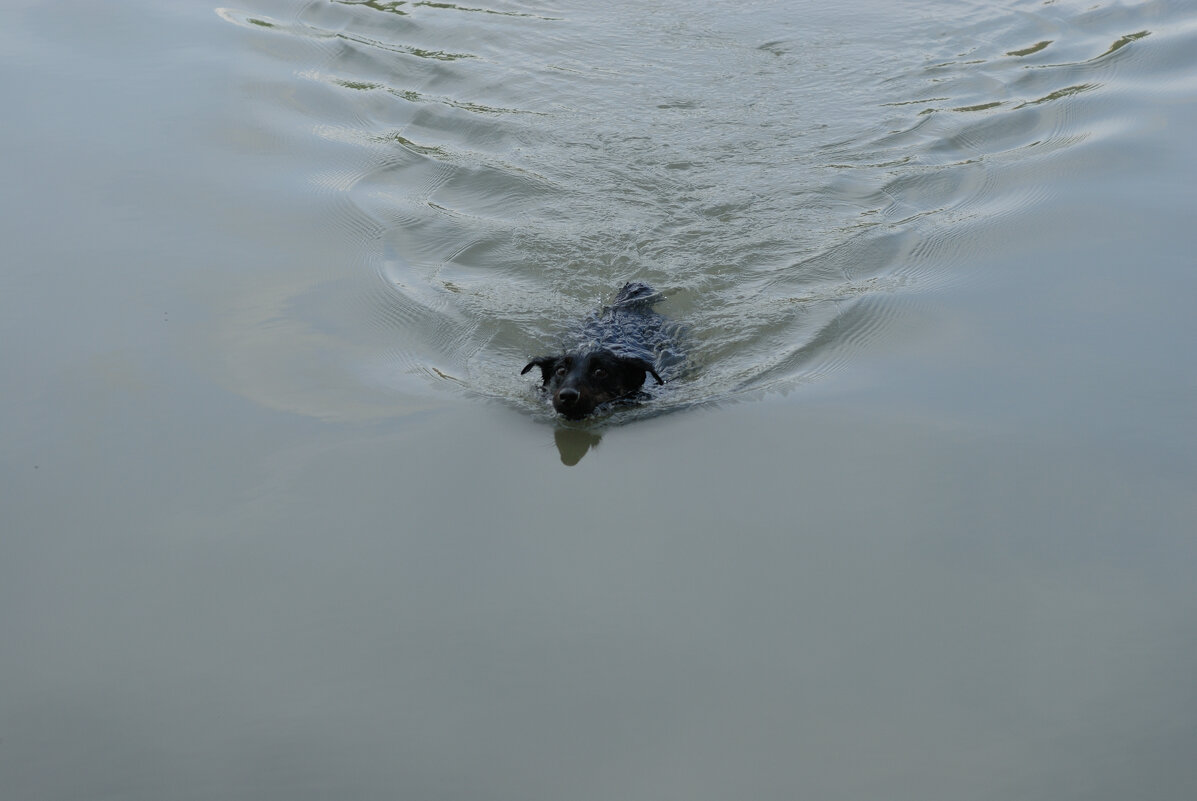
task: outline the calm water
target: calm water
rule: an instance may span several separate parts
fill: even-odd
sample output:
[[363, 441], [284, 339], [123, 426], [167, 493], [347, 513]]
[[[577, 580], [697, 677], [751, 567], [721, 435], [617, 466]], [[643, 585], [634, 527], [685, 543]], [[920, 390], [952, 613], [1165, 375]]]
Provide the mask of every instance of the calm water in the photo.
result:
[[[0, 796], [31, 801], [221, 799], [823, 799], [1172, 801], [1197, 797], [1197, 314], [1197, 150], [1197, 10], [1190, 2], [622, 3], [249, 2], [235, 6], [125, 2], [8, 3], [0, 13], [0, 140], [8, 159], [0, 219]], [[689, 374], [607, 420], [559, 427], [522, 366], [629, 279], [650, 282], [669, 297], [660, 308], [690, 331]]]

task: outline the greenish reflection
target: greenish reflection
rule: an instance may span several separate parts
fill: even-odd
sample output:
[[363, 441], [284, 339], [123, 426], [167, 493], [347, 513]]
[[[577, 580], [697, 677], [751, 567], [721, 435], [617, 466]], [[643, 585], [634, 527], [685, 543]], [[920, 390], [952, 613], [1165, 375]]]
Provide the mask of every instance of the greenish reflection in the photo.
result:
[[1041, 51], [1052, 44], [1052, 40], [1045, 40], [1023, 49], [1007, 51], [1004, 55], [1011, 56], [1015, 56], [1020, 57], [1033, 54]]
[[1022, 108], [1026, 106], [1042, 104], [1048, 102], [1061, 98], [1076, 95], [1097, 88], [1099, 84], [1091, 83], [1087, 83], [1068, 87], [1055, 91], [1041, 98], [1020, 104], [1014, 108]]
[[1100, 59], [1113, 53], [1124, 47], [1134, 41], [1147, 37], [1151, 32], [1144, 30], [1142, 31], [1126, 35], [1115, 41], [1108, 50], [1092, 60]]

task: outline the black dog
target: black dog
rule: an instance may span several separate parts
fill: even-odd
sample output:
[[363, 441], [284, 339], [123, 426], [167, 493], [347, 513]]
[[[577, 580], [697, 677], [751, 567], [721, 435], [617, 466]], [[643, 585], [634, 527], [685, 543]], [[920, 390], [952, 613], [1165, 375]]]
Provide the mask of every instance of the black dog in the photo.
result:
[[610, 306], [588, 317], [573, 344], [562, 355], [535, 358], [522, 369], [521, 376], [537, 366], [541, 369], [544, 389], [551, 393], [553, 406], [558, 413], [571, 420], [583, 419], [602, 404], [636, 398], [649, 374], [659, 384], [665, 384], [657, 370], [659, 360], [670, 365], [676, 331], [670, 322], [651, 308], [663, 297], [646, 284], [631, 281], [622, 288]]

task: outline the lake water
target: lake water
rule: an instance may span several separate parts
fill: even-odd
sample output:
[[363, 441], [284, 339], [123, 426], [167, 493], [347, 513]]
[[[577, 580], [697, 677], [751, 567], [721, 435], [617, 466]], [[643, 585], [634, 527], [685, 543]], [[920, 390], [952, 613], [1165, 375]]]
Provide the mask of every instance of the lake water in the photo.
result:
[[[17, 3], [0, 10], [0, 140], [7, 158], [0, 221], [0, 789], [21, 800], [611, 799], [1160, 800], [1197, 798], [1197, 147], [1197, 7], [1188, 1], [637, 3], [441, 2]], [[523, 366], [629, 280], [648, 281], [668, 298], [658, 308], [688, 330], [687, 372], [640, 405], [585, 423], [560, 425]]]

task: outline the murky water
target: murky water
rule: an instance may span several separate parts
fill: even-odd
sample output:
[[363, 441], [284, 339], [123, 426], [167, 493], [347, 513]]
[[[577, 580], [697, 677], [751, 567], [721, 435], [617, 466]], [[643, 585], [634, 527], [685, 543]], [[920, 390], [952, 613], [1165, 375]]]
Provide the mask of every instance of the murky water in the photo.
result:
[[[542, 4], [252, 0], [244, 5], [13, 3], [0, 13], [0, 139], [9, 155], [0, 288], [0, 432], [0, 785], [20, 799], [593, 798], [1177, 799], [1195, 795], [1197, 507], [1193, 128], [1197, 125], [1197, 11], [1182, 2]], [[523, 367], [633, 279], [664, 292], [661, 310], [685, 330], [686, 369], [640, 404], [591, 423], [560, 425]]]

